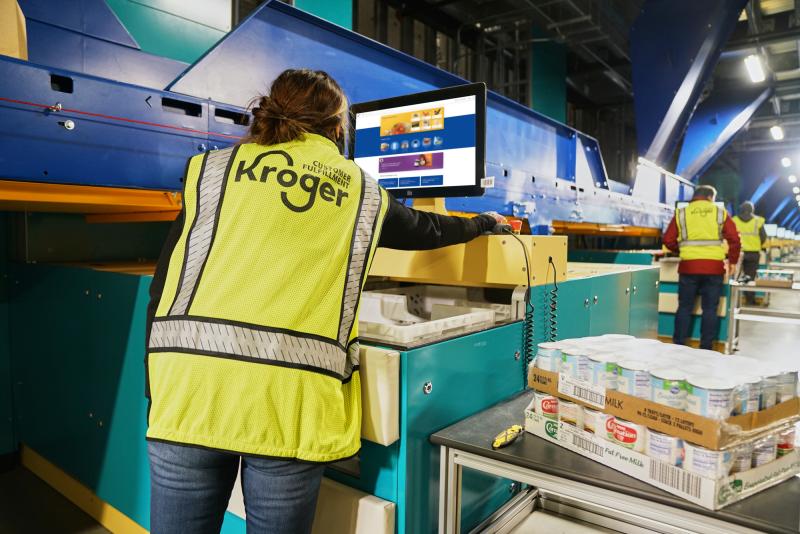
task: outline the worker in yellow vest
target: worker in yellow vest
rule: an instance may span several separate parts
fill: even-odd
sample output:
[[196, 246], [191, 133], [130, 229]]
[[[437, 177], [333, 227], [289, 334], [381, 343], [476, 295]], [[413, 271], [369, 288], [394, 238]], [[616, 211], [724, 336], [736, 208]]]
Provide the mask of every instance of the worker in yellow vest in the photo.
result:
[[191, 157], [185, 175], [183, 209], [169, 236], [151, 286], [146, 365], [149, 406], [147, 436], [151, 470], [151, 533], [218, 533], [240, 467], [248, 533], [309, 533], [323, 471], [328, 463], [355, 455], [360, 449], [361, 413], [358, 323], [359, 298], [376, 248], [423, 249], [462, 243], [494, 228], [503, 217], [489, 213], [469, 219], [415, 211], [398, 202], [342, 154], [348, 114], [347, 99], [337, 83], [323, 71], [287, 70], [273, 82], [269, 95], [259, 99], [248, 136], [239, 145]]
[[[754, 214], [754, 206], [752, 202], [746, 201], [740, 206], [739, 215], [732, 217], [740, 236], [743, 254], [742, 259], [742, 273], [751, 280], [755, 280], [760, 262], [760, 253], [767, 238], [766, 232], [764, 228], [765, 219]], [[744, 293], [745, 301], [750, 304], [755, 303], [755, 293], [749, 291]]]
[[679, 253], [681, 260], [679, 266], [678, 308], [675, 315], [673, 342], [677, 344], [685, 344], [690, 332], [691, 319], [696, 297], [700, 294], [702, 311], [700, 339], [700, 348], [712, 350], [718, 327], [717, 309], [723, 289], [723, 283], [726, 270], [726, 253], [723, 240], [728, 242], [727, 271], [732, 274], [738, 261], [740, 248], [739, 236], [735, 226], [725, 209], [715, 203], [716, 191], [712, 186], [702, 185], [696, 188], [692, 199], [687, 206], [678, 208], [663, 237], [663, 243], [669, 250]]

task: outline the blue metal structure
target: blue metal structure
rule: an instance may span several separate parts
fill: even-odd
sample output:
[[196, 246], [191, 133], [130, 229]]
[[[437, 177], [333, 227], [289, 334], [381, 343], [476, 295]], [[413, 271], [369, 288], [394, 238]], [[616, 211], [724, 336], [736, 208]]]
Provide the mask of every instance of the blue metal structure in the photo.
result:
[[789, 167], [782, 167], [781, 158], [788, 156], [794, 161], [796, 156], [780, 146], [776, 146], [773, 150], [769, 150], [744, 152], [739, 154], [739, 165], [742, 184], [742, 199], [750, 199], [755, 205], [757, 214], [766, 218], [767, 222], [781, 225], [785, 219], [787, 228], [791, 229], [794, 216], [800, 216], [800, 208], [795, 201], [796, 194], [793, 189], [800, 186], [797, 182], [790, 181], [791, 176], [800, 174], [800, 162], [792, 161]]
[[780, 178], [778, 175], [775, 174], [764, 177], [750, 197], [749, 201], [756, 205], [761, 199]]
[[667, 163], [696, 106], [702, 90], [718, 60], [722, 47], [730, 35], [747, 0], [648, 0], [630, 32], [630, 46], [633, 71], [634, 101], [639, 155], [659, 165]]
[[[143, 53], [102, 0], [82, 0], [69, 6], [80, 14], [51, 13], [45, 0], [24, 0], [21, 7], [32, 16], [30, 38], [31, 62], [0, 58], [0, 176], [8, 179], [178, 190], [186, 158], [197, 152], [234, 143], [245, 132], [246, 106], [284, 68], [301, 66], [325, 69], [340, 81], [352, 101], [363, 101], [463, 83], [460, 78], [280, 2], [266, 3], [192, 66], [175, 75], [181, 63]], [[496, 186], [480, 198], [447, 200], [451, 210], [479, 212], [490, 208], [529, 219], [531, 226], [549, 225], [554, 219], [663, 227], [671, 216], [671, 207], [659, 194], [673, 178], [665, 174], [638, 178], [650, 182], [647, 187], [635, 187], [633, 195], [611, 191], [597, 140], [491, 92], [487, 124], [487, 173], [496, 177]], [[656, 190], [657, 194], [639, 197], [636, 190]], [[67, 119], [75, 121], [74, 131], [61, 127]], [[162, 83], [175, 74], [174, 81]]]
[[715, 91], [698, 106], [690, 121], [684, 137], [676, 169], [677, 173], [690, 180], [695, 181], [704, 173], [727, 146], [734, 137], [748, 122], [754, 113], [771, 94], [771, 88], [763, 86], [755, 86], [748, 88], [725, 91]]
[[[773, 223], [777, 221], [777, 219], [786, 207], [794, 199], [790, 196], [788, 196], [782, 200], [767, 219], [768, 222]], [[789, 212], [790, 214], [794, 212], [794, 207]]]
[[47, 0], [18, 0], [26, 19], [28, 42], [28, 58], [30, 62], [110, 79], [115, 81], [150, 87], [162, 88], [187, 67], [186, 63], [142, 52], [138, 44], [122, 24], [104, 0], [73, 0], [69, 6], [59, 5]]

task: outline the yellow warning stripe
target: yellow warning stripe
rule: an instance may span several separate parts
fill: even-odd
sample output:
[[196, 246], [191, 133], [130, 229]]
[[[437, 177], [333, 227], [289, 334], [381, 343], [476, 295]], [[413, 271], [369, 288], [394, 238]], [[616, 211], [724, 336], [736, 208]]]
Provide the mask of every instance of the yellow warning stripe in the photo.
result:
[[23, 445], [21, 451], [22, 465], [28, 469], [85, 512], [107, 529], [116, 534], [148, 534], [147, 530], [118, 510], [101, 499], [88, 488], [73, 478], [61, 469], [28, 447]]

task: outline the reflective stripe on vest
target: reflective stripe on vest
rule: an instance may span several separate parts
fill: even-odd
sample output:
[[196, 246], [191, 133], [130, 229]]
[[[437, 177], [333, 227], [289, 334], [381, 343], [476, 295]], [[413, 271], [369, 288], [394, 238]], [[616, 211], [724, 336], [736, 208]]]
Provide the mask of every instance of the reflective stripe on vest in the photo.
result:
[[203, 266], [207, 258], [213, 236], [213, 231], [223, 193], [227, 172], [235, 158], [237, 147], [210, 152], [205, 154], [201, 168], [198, 188], [199, 194], [198, 210], [197, 215], [189, 233], [186, 259], [181, 274], [179, 291], [171, 308], [170, 315], [185, 315]]
[[[347, 366], [347, 353], [344, 348], [327, 340], [294, 335], [245, 325], [239, 325], [211, 319], [185, 318], [157, 318], [152, 325], [149, 350], [162, 352], [187, 350], [199, 354], [228, 357], [241, 357], [274, 362], [292, 364], [301, 368], [324, 372], [342, 380], [348, 378], [353, 366]], [[354, 343], [351, 351], [358, 364], [358, 344]]]
[[350, 336], [366, 271], [365, 267], [367, 263], [372, 239], [378, 214], [381, 206], [381, 193], [377, 182], [366, 178], [362, 171], [362, 178], [364, 186], [362, 203], [354, 230], [353, 242], [350, 261], [342, 304], [342, 310], [338, 338], [340, 344], [346, 345]]
[[148, 367], [151, 402], [147, 438], [256, 455], [328, 462], [356, 454], [360, 446], [361, 413], [358, 330], [358, 304], [388, 206], [387, 193], [353, 163], [343, 158], [331, 141], [310, 133], [305, 139], [270, 147], [248, 144], [191, 158], [185, 181], [183, 230], [171, 255], [162, 295], [149, 335]]
[[[701, 200], [691, 202], [689, 206], [678, 209], [676, 216], [679, 238], [679, 250], [681, 259], [686, 260], [706, 259], [711, 260], [724, 260], [725, 256], [724, 243], [722, 239], [722, 233], [726, 212], [710, 201]], [[715, 210], [710, 220], [703, 212], [712, 213], [707, 210]]]

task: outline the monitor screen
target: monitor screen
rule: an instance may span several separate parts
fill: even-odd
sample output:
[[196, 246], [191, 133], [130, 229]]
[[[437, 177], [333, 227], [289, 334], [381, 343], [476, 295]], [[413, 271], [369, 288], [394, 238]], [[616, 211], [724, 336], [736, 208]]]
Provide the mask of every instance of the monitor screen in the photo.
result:
[[481, 181], [484, 177], [485, 109], [485, 84], [470, 84], [450, 88], [354, 105], [351, 110], [353, 116], [354, 132], [351, 153], [356, 164], [397, 197], [472, 196], [483, 194]]

